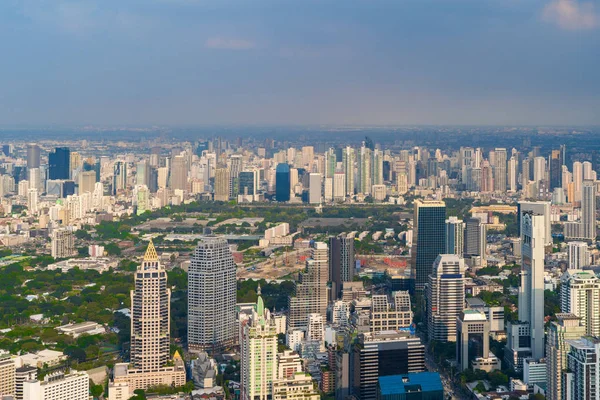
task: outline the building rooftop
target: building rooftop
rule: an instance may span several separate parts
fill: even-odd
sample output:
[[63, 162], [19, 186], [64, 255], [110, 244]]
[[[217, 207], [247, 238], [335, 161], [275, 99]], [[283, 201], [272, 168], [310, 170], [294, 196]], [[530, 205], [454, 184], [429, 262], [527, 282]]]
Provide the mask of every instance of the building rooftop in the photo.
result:
[[400, 375], [383, 376], [379, 378], [379, 386], [381, 395], [393, 395], [420, 392], [427, 392], [444, 391], [439, 373], [429, 372], [423, 372], [421, 373], [412, 373]]

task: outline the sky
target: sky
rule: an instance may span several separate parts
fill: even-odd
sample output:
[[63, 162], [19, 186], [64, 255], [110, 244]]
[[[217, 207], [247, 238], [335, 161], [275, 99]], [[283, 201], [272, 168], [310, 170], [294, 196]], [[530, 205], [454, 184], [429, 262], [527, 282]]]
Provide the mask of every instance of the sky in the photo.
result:
[[1, 0], [0, 5], [0, 126], [98, 126], [301, 125], [339, 124], [348, 125], [600, 125], [600, 0], [202, 0]]

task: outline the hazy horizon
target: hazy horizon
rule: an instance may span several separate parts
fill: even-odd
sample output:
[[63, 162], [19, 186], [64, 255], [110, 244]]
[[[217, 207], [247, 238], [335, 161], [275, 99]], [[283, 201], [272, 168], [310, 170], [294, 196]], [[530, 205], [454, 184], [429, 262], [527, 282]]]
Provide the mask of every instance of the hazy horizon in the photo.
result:
[[0, 3], [0, 50], [4, 60], [0, 65], [0, 128], [37, 127], [164, 127], [183, 128], [221, 126], [267, 126], [396, 127], [417, 126], [494, 127], [507, 126], [584, 127], [600, 125], [600, 5], [597, 1], [563, 0], [383, 0], [374, 2], [361, 0], [323, 2], [315, 0], [290, 1], [170, 0], [10, 0]]

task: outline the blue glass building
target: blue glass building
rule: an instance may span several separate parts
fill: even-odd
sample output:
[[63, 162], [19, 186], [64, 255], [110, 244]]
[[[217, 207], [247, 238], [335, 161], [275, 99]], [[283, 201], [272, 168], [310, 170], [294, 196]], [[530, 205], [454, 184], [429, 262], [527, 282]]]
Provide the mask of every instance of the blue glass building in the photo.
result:
[[53, 180], [60, 179], [70, 179], [70, 152], [69, 148], [63, 147], [57, 147], [54, 152], [49, 153], [49, 179]]
[[279, 163], [276, 168], [276, 200], [279, 202], [286, 202], [290, 200], [291, 183], [290, 182], [290, 166], [286, 163]]

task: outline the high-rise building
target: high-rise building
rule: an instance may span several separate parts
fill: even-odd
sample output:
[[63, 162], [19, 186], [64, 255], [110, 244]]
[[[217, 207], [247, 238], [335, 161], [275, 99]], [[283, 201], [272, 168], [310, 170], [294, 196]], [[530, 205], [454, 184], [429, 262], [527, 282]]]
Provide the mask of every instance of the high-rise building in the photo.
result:
[[40, 168], [40, 149], [38, 145], [36, 144], [28, 144], [27, 147], [27, 168], [30, 169], [36, 168]]
[[412, 273], [415, 280], [415, 290], [422, 291], [432, 270], [432, 266], [438, 255], [445, 253], [445, 248], [446, 244], [445, 233], [446, 207], [444, 201], [415, 200], [414, 205], [412, 264], [413, 266]]
[[538, 201], [534, 202], [526, 201], [522, 201], [517, 204], [517, 221], [519, 229], [519, 236], [521, 233], [521, 220], [520, 220], [522, 212], [526, 211], [530, 211], [535, 214], [544, 216], [544, 224], [545, 228], [544, 239], [544, 246], [551, 246], [553, 241], [551, 233], [551, 203], [546, 201]]
[[93, 193], [95, 187], [96, 179], [96, 175], [95, 171], [84, 171], [79, 174], [78, 178], [79, 182], [78, 183], [78, 194], [82, 194], [88, 192]]
[[354, 250], [354, 236], [340, 235], [338, 237], [329, 237], [329, 261], [330, 275], [329, 279], [332, 283], [331, 292], [331, 300], [336, 301], [341, 292], [343, 282], [352, 282], [354, 278], [355, 261]]
[[[171, 168], [171, 172], [170, 185], [171, 189], [176, 190], [186, 190], [187, 188], [188, 168], [187, 161], [184, 155], [177, 155], [172, 159]], [[217, 185], [216, 181], [214, 185]]]
[[455, 254], [462, 258], [464, 251], [464, 239], [465, 223], [461, 220], [456, 217], [449, 217], [446, 221], [446, 241], [445, 254]]
[[290, 200], [291, 185], [290, 184], [290, 166], [286, 163], [281, 163], [276, 166], [275, 181], [275, 197], [278, 202], [286, 202]]
[[37, 366], [24, 365], [15, 369], [15, 398], [18, 400], [23, 400], [24, 396], [23, 389], [24, 391], [24, 382], [28, 381], [37, 380]]
[[70, 152], [69, 148], [63, 147], [57, 147], [54, 152], [50, 152], [48, 157], [49, 171], [48, 178], [52, 180], [61, 179], [70, 179]]
[[547, 385], [546, 396], [547, 400], [563, 400], [563, 387], [562, 380], [563, 372], [567, 367], [567, 355], [570, 350], [569, 340], [575, 340], [585, 335], [585, 328], [580, 322], [580, 318], [573, 314], [558, 313], [556, 315], [557, 321], [552, 321], [547, 332], [546, 347], [546, 362], [547, 366], [546, 373], [546, 381]]
[[200, 239], [192, 256], [188, 274], [188, 346], [191, 351], [218, 351], [233, 344], [237, 331], [235, 325], [236, 284], [236, 267], [228, 244], [225, 239], [209, 236]]
[[34, 380], [24, 382], [23, 389], [23, 396], [24, 400], [89, 400], [89, 385], [90, 379], [87, 373], [83, 372], [76, 372], [66, 373], [62, 371], [47, 374], [43, 380]]
[[494, 176], [494, 190], [498, 192], [505, 192], [507, 188], [507, 150], [504, 148], [495, 148], [495, 156], [493, 168]]
[[214, 185], [214, 201], [228, 201], [230, 193], [230, 173], [228, 168], [216, 168], [215, 172]]
[[480, 257], [481, 264], [484, 264], [486, 257], [487, 233], [487, 226], [482, 222], [480, 218], [473, 217], [467, 219], [465, 224], [464, 245], [464, 258]]
[[346, 176], [344, 172], [336, 172], [333, 176], [333, 195], [334, 201], [341, 202], [345, 201], [346, 195]]
[[114, 163], [113, 182], [113, 195], [117, 195], [120, 190], [125, 190], [127, 187], [127, 164], [123, 161], [118, 161]]
[[490, 324], [485, 314], [481, 311], [470, 309], [465, 309], [460, 315], [457, 321], [456, 354], [459, 371], [463, 371], [470, 368], [485, 370], [488, 372], [500, 368], [500, 362], [495, 356], [490, 358], [489, 341]]
[[372, 400], [377, 399], [378, 379], [383, 376], [422, 372], [425, 370], [424, 359], [424, 346], [418, 337], [411, 336], [408, 332], [392, 331], [377, 332], [360, 334], [353, 350], [353, 394], [360, 400]]
[[321, 197], [322, 191], [322, 182], [320, 173], [310, 173], [309, 178], [309, 204], [317, 204], [321, 203], [322, 195]]
[[582, 190], [583, 178], [583, 167], [581, 162], [575, 161], [573, 164], [573, 169], [572, 176], [574, 188], [574, 197], [572, 201], [569, 202], [576, 202], [581, 201]]
[[277, 329], [268, 309], [265, 309], [259, 286], [257, 303], [249, 320], [242, 322], [241, 344], [241, 400], [264, 400], [271, 399], [273, 394], [273, 383], [278, 377], [277, 357], [278, 345]]
[[370, 322], [371, 328], [371, 332], [387, 331], [392, 330], [404, 330], [409, 328], [412, 324], [413, 314], [411, 310], [411, 305], [410, 296], [408, 291], [398, 291], [394, 293], [394, 302], [390, 303], [387, 295], [372, 295], [371, 316]]
[[457, 327], [457, 320], [464, 308], [465, 298], [465, 280], [464, 276], [465, 272], [465, 267], [464, 260], [459, 256], [452, 254], [443, 254], [438, 256], [433, 265], [427, 288], [427, 307], [428, 329], [429, 339], [443, 342], [456, 341]]
[[508, 173], [507, 180], [508, 190], [511, 192], [517, 192], [518, 176], [518, 159], [513, 156], [508, 162]]
[[381, 150], [375, 149], [373, 152], [373, 161], [372, 168], [373, 172], [372, 175], [372, 185], [382, 185], [384, 182], [384, 174], [383, 172], [384, 168], [383, 153]]
[[518, 311], [519, 321], [526, 322], [530, 325], [531, 345], [531, 355], [536, 360], [544, 357], [544, 249], [544, 241], [546, 233], [545, 215], [536, 214], [532, 211], [521, 211], [521, 250], [522, 254], [521, 269], [521, 282], [518, 299]]
[[289, 313], [287, 321], [288, 325], [288, 330], [293, 329], [306, 328], [308, 315], [314, 313], [320, 314], [326, 319], [326, 315], [328, 302], [328, 291], [327, 284], [329, 276], [329, 268], [328, 264], [329, 250], [326, 243], [318, 242], [313, 242], [311, 250], [311, 256], [306, 261], [306, 266], [304, 271], [299, 274], [299, 278], [295, 286], [295, 291], [293, 295], [289, 297]]
[[372, 166], [373, 158], [373, 151], [367, 147], [363, 145], [360, 150], [359, 156], [358, 169], [358, 192], [364, 194], [368, 194], [371, 192], [372, 182], [372, 176], [373, 170]]
[[15, 396], [16, 392], [16, 365], [14, 361], [9, 354], [0, 356], [0, 399], [4, 396]]
[[255, 196], [255, 185], [256, 187], [255, 179], [256, 175], [254, 171], [243, 171], [239, 173], [239, 194], [245, 196]]
[[567, 357], [567, 370], [564, 375], [563, 388], [566, 388], [563, 394], [563, 399], [583, 400], [600, 399], [600, 339], [588, 336], [578, 339], [568, 340], [567, 342], [570, 347]]
[[127, 389], [130, 397], [137, 388], [145, 390], [151, 387], [162, 385], [177, 387], [184, 386], [186, 379], [185, 365], [180, 355], [176, 352], [172, 360], [170, 356], [170, 306], [171, 293], [167, 281], [167, 273], [161, 264], [154, 245], [150, 242], [143, 258], [134, 275], [134, 288], [130, 293], [132, 307], [131, 320], [130, 363], [119, 363], [115, 365], [113, 387], [109, 388], [109, 392]]
[[586, 329], [586, 334], [593, 336], [600, 336], [600, 305], [600, 279], [591, 271], [587, 271], [568, 269], [561, 278], [560, 296], [561, 298], [561, 311], [564, 313], [570, 313], [575, 315], [581, 319], [581, 323]]
[[585, 180], [582, 185], [581, 210], [581, 238], [590, 241], [595, 241], [596, 237], [596, 189], [595, 182], [591, 180]]
[[52, 232], [51, 247], [51, 254], [53, 258], [57, 259], [73, 257], [76, 253], [74, 242], [74, 237], [72, 232], [64, 228], [56, 229]]
[[355, 173], [355, 150], [351, 147], [347, 146], [347, 147], [343, 149], [342, 158], [342, 165], [343, 171], [345, 175], [346, 193], [347, 196], [353, 196], [355, 193], [355, 179], [354, 181]]
[[581, 269], [586, 266], [589, 266], [591, 261], [590, 257], [590, 253], [588, 249], [588, 244], [585, 242], [580, 242], [577, 241], [573, 242], [568, 242], [568, 269]]
[[273, 400], [319, 400], [321, 396], [315, 387], [314, 382], [309, 374], [303, 372], [299, 372], [288, 378], [276, 380], [278, 381], [273, 382]]
[[559, 150], [552, 150], [550, 158], [550, 187], [552, 190], [556, 188], [560, 188], [562, 185], [562, 171], [563, 161], [562, 152]]

